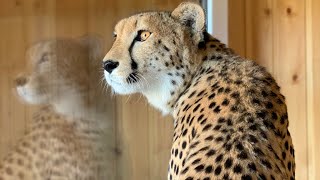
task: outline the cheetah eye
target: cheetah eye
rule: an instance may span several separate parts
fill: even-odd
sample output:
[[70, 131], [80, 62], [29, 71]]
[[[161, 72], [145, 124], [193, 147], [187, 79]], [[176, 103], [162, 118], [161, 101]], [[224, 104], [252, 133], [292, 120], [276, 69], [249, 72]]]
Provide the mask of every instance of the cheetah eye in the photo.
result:
[[150, 36], [152, 33], [148, 31], [144, 30], [140, 30], [139, 32], [138, 30], [137, 40], [142, 42], [147, 40]]

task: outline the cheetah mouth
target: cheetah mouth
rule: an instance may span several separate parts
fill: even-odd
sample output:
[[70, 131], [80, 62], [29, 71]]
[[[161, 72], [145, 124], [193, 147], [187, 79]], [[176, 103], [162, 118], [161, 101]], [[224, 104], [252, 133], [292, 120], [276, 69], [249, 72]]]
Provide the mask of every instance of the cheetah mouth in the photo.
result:
[[129, 84], [133, 84], [138, 82], [140, 79], [139, 74], [136, 72], [132, 72], [132, 74], [131, 72], [127, 78], [126, 77], [126, 82]]

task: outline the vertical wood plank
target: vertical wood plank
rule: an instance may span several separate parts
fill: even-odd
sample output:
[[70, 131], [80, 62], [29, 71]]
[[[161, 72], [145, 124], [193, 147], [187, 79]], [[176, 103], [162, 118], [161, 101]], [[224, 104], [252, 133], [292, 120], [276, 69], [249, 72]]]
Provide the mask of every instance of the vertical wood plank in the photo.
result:
[[23, 67], [25, 65], [20, 61], [24, 56], [20, 53], [12, 53], [12, 50], [16, 50], [16, 52], [21, 52], [24, 48], [23, 33], [24, 35], [23, 26], [23, 6], [22, 2], [18, 1], [17, 2], [9, 0], [1, 0], [0, 15], [0, 22], [1, 26], [0, 31], [1, 35], [0, 48], [0, 68], [7, 68], [15, 66]]
[[319, 170], [320, 164], [320, 156], [319, 154], [320, 150], [320, 146], [318, 138], [320, 135], [319, 131], [320, 127], [320, 122], [318, 117], [320, 117], [320, 113], [319, 109], [320, 105], [320, 52], [319, 53], [320, 45], [320, 24], [319, 20], [320, 14], [320, 0], [307, 0], [306, 3], [306, 16], [307, 22], [306, 21], [307, 50], [307, 84], [308, 92], [307, 90], [308, 100], [307, 106], [308, 108], [308, 156], [309, 172], [308, 176], [310, 180], [315, 180], [320, 179], [320, 174]]
[[169, 164], [170, 154], [170, 150], [172, 145], [173, 129], [173, 120], [170, 116], [165, 117], [155, 109], [151, 107], [148, 108], [149, 132], [149, 159], [151, 168], [149, 168], [150, 173], [150, 177], [154, 179], [167, 179], [167, 173]]
[[0, 158], [1, 160], [9, 150], [13, 148], [18, 139], [22, 136], [25, 131], [26, 123], [25, 118], [26, 120], [25, 113], [26, 109], [25, 109], [24, 105], [19, 102], [18, 98], [13, 95], [13, 76], [17, 71], [11, 68], [7, 69], [0, 69], [0, 95], [1, 93], [0, 100], [0, 130], [1, 134], [0, 139]]
[[[23, 38], [19, 41], [24, 40], [25, 42], [25, 49], [26, 49], [32, 44], [38, 41], [55, 37], [56, 33], [55, 28], [56, 28], [55, 19], [55, 0], [48, 0], [44, 1], [36, 0], [32, 0], [28, 1], [24, 1], [23, 4], [22, 16], [23, 20]], [[22, 54], [26, 54], [23, 52], [19, 53]]]
[[62, 1], [56, 0], [56, 10], [55, 14], [56, 22], [56, 26], [55, 28], [57, 37], [76, 37], [81, 36], [87, 33], [88, 31], [88, 0], [77, 0], [76, 4], [75, 1], [71, 0], [64, 0]]
[[305, 1], [297, 0], [282, 0], [284, 1], [273, 0], [274, 18], [274, 64], [273, 68], [275, 77], [282, 88], [282, 92], [286, 97], [286, 102], [288, 107], [289, 121], [290, 123], [289, 128], [293, 138], [293, 142], [295, 146], [296, 162], [296, 179], [307, 179], [308, 168], [307, 159], [307, 142], [306, 99], [306, 71], [305, 50], [306, 46], [305, 39]]
[[137, 96], [127, 97], [129, 96], [118, 98], [117, 105], [117, 145], [119, 150], [120, 156], [117, 163], [117, 179], [138, 179], [145, 180], [150, 179], [149, 168], [149, 135], [149, 130], [148, 128], [149, 120], [147, 119], [148, 113], [147, 109], [148, 107], [146, 102], [142, 100]]
[[246, 57], [252, 59], [261, 65], [267, 68], [269, 72], [272, 72], [273, 68], [273, 23], [272, 0], [265, 0], [261, 1], [251, 0], [247, 0], [245, 9], [246, 15], [246, 37]]
[[0, 118], [0, 159], [11, 149], [19, 137], [25, 132], [26, 120], [25, 114], [26, 110], [24, 106], [19, 103], [17, 98], [13, 94], [13, 80], [14, 76], [21, 68], [25, 66], [24, 55], [23, 53], [25, 48], [23, 25], [23, 5], [21, 1], [15, 1], [5, 0], [1, 2], [0, 13], [0, 32], [1, 36], [0, 47]]

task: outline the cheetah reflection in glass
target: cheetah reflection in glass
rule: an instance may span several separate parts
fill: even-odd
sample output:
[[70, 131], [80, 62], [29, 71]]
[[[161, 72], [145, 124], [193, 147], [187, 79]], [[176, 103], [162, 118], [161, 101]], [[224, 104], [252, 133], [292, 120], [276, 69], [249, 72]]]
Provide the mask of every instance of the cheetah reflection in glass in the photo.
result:
[[12, 151], [8, 154], [0, 164], [0, 180], [91, 180], [114, 179], [114, 171], [113, 167], [114, 161], [114, 154], [112, 150], [112, 131], [109, 119], [106, 113], [106, 102], [102, 87], [99, 87], [99, 79], [103, 74], [95, 70], [100, 67], [102, 55], [102, 47], [98, 37], [92, 36], [89, 36], [76, 39], [70, 39], [66, 38], [42, 41], [32, 46], [28, 51], [27, 56], [32, 68], [28, 75], [19, 76], [16, 80], [16, 88], [18, 93], [22, 100], [29, 104], [36, 104], [44, 106], [35, 113], [32, 120], [31, 126]]

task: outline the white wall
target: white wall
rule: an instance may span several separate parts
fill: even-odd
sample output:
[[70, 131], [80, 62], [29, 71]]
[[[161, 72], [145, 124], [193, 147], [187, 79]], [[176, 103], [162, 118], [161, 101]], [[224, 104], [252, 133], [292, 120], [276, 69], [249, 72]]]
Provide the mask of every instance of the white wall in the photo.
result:
[[207, 19], [208, 25], [208, 32], [220, 40], [224, 43], [227, 44], [228, 40], [228, 1], [226, 0], [206, 0], [207, 2], [207, 15], [208, 21]]

